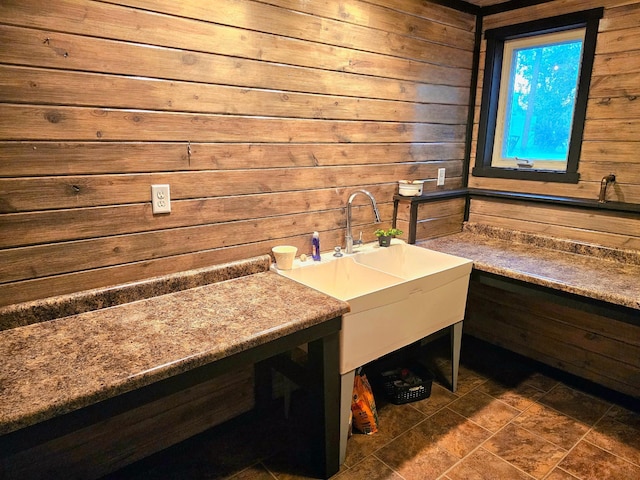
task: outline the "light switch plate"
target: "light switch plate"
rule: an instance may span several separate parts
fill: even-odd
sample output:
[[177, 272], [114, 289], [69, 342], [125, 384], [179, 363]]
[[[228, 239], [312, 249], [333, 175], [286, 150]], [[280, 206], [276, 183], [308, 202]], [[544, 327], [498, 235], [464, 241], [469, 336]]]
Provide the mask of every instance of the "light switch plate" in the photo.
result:
[[437, 182], [437, 186], [443, 186], [445, 183], [445, 175], [446, 169], [444, 168], [439, 168], [438, 171]]
[[152, 185], [151, 188], [152, 206], [152, 210], [153, 214], [166, 213], [171, 213], [170, 192], [170, 186], [167, 184], [162, 184], [160, 185]]

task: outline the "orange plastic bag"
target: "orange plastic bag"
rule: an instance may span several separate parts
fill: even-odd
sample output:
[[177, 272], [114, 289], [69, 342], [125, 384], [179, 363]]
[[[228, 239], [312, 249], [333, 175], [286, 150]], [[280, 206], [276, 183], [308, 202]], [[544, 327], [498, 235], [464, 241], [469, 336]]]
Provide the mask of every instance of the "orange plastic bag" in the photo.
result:
[[371, 387], [365, 374], [359, 368], [355, 375], [352, 401], [351, 408], [353, 416], [353, 426], [361, 432], [368, 435], [378, 432], [378, 416], [375, 404], [375, 401]]

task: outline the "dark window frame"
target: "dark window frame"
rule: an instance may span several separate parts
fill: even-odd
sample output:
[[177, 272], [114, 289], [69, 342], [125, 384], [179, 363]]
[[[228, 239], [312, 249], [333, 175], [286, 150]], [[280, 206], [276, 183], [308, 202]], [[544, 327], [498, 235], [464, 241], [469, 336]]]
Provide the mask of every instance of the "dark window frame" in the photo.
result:
[[[578, 166], [582, 143], [588, 97], [594, 60], [599, 21], [603, 17], [604, 8], [598, 8], [487, 30], [484, 35], [487, 43], [484, 75], [475, 166], [472, 171], [472, 176], [555, 182], [578, 183], [579, 179]], [[566, 172], [499, 168], [491, 166], [496, 125], [504, 46], [504, 42], [508, 40], [570, 30], [578, 28], [585, 28], [582, 63], [579, 75], [579, 80], [567, 162]]]

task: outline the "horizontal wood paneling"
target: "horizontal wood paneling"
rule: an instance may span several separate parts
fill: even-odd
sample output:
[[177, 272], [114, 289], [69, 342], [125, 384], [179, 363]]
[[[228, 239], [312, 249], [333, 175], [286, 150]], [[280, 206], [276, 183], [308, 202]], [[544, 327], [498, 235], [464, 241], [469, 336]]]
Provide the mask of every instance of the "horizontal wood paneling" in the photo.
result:
[[[604, 7], [604, 16], [600, 23], [579, 167], [580, 181], [576, 184], [569, 184], [485, 178], [469, 176], [469, 187], [593, 199], [598, 199], [601, 179], [610, 173], [616, 174], [616, 182], [607, 188], [607, 200], [640, 204], [640, 182], [638, 150], [640, 146], [640, 107], [640, 22], [640, 1], [592, 0], [586, 1], [568, 0], [556, 0], [507, 12], [484, 17], [483, 28], [488, 29], [591, 8]], [[637, 248], [640, 243], [640, 227], [635, 216], [605, 212], [560, 211], [555, 207], [532, 207], [526, 211], [541, 212], [530, 218], [494, 202], [489, 205], [496, 208], [490, 212], [485, 208], [487, 203], [478, 204], [474, 199], [470, 207], [476, 219], [502, 226], [608, 245]], [[471, 162], [475, 163], [475, 156], [486, 42], [483, 41], [476, 103]], [[568, 217], [576, 217], [575, 225]]]
[[[465, 124], [467, 107], [458, 105], [400, 103], [393, 101], [295, 93], [204, 84], [196, 84], [192, 82], [162, 81], [143, 78], [72, 72], [52, 72], [48, 70], [13, 67], [0, 67], [0, 101], [14, 101], [27, 104], [32, 103], [46, 104], [59, 103], [66, 105], [137, 109], [239, 115], [260, 115], [272, 117], [291, 117], [325, 119], [350, 119], [453, 124]], [[76, 94], [79, 89], [84, 90], [81, 98]]]
[[575, 240], [579, 242], [594, 243], [595, 238], [599, 244], [628, 249], [640, 249], [640, 219], [637, 214], [630, 213], [618, 214], [614, 212], [594, 212], [590, 210], [577, 210], [567, 207], [556, 206], [552, 207], [523, 202], [513, 202], [496, 200], [472, 199], [470, 206], [469, 219], [470, 221]]
[[[470, 74], [470, 64], [466, 69], [449, 67], [447, 57], [452, 56], [452, 50], [440, 51], [434, 64], [411, 58], [411, 54], [428, 47], [437, 49], [437, 45], [419, 41], [419, 48], [413, 48], [414, 38], [409, 45], [406, 37], [398, 38], [398, 45], [394, 46], [387, 37], [395, 38], [394, 31], [381, 34], [375, 30], [369, 30], [369, 36], [354, 43], [347, 37], [331, 38], [331, 33], [322, 32], [322, 20], [284, 10], [270, 22], [257, 18], [256, 30], [223, 25], [227, 22], [242, 22], [253, 17], [253, 9], [260, 9], [260, 4], [254, 1], [234, 2], [236, 15], [224, 15], [217, 5], [213, 9], [210, 2], [194, 1], [181, 3], [198, 5], [210, 17], [204, 21], [86, 0], [62, 0], [54, 4], [42, 5], [38, 0], [28, 0], [23, 2], [6, 2], [0, 5], [0, 16], [6, 23], [78, 34], [99, 37], [187, 50], [220, 54], [269, 62], [395, 78], [432, 83], [467, 85]], [[387, 54], [369, 52], [377, 42]], [[65, 50], [57, 53], [67, 57], [74, 54]], [[287, 31], [287, 37], [277, 32]], [[409, 50], [409, 57], [402, 51]]]
[[314, 167], [302, 168], [292, 177], [289, 168], [235, 170], [146, 174], [44, 177], [26, 177], [11, 179], [0, 179], [0, 188], [4, 193], [0, 196], [3, 213], [22, 211], [82, 207], [146, 201], [150, 194], [149, 185], [167, 183], [174, 185], [171, 192], [172, 200], [218, 196], [312, 189], [384, 183], [390, 174], [399, 179], [411, 176], [423, 177], [437, 174], [437, 167], [449, 165], [451, 169], [450, 176], [461, 176], [459, 161], [440, 162], [400, 163], [387, 165]]
[[[429, 123], [412, 123], [302, 119], [263, 117], [246, 117], [212, 114], [193, 114], [189, 112], [159, 112], [133, 109], [123, 110], [96, 108], [57, 106], [53, 107], [0, 104], [0, 140], [66, 140], [89, 141], [98, 139], [105, 141], [165, 141], [236, 142], [240, 141], [259, 142], [273, 141], [278, 142], [365, 142], [373, 138], [383, 142], [409, 142], [413, 140], [420, 142], [463, 142], [465, 130], [463, 125], [444, 125]], [[21, 118], [19, 124], [10, 119]]]
[[432, 20], [464, 30], [473, 31], [475, 27], [475, 17], [469, 15], [458, 10], [451, 10], [437, 3], [430, 4], [426, 10], [424, 4], [420, 2], [408, 2], [404, 0], [368, 0], [368, 3], [373, 4], [409, 14], [421, 18]]
[[[254, 31], [264, 31], [273, 34], [367, 51], [458, 67], [469, 68], [474, 42], [473, 32], [459, 31], [455, 39], [456, 48], [450, 47], [452, 41], [446, 26], [431, 21], [422, 21], [419, 25], [422, 35], [412, 35], [414, 41], [408, 44], [402, 36], [412, 33], [401, 30], [396, 33], [397, 25], [390, 18], [383, 24], [369, 22], [367, 18], [351, 15], [346, 18], [344, 14], [338, 16], [337, 20], [324, 15], [327, 9], [319, 9], [299, 2], [275, 1], [268, 4], [247, 0], [216, 0], [216, 9], [210, 9], [207, 2], [176, 2], [169, 0], [129, 0], [125, 2], [113, 2], [214, 23], [228, 25]], [[457, 56], [457, 59], [448, 59], [449, 56]], [[388, 12], [382, 12], [384, 17], [388, 17]], [[252, 15], [245, 15], [249, 9]]]
[[[443, 6], [406, 0], [309, 2], [236, 0], [175, 2], [138, 0], [120, 1], [63, 0], [47, 4], [34, 0], [9, 0], [0, 6], [0, 305], [119, 283], [269, 252], [271, 246], [287, 243], [309, 252], [311, 232], [319, 230], [324, 251], [344, 242], [345, 202], [353, 189], [368, 188], [379, 202], [384, 224], [391, 224], [392, 200], [399, 179], [435, 179], [438, 166], [447, 168], [446, 189], [461, 186], [472, 61], [475, 17]], [[161, 183], [171, 185], [172, 214], [152, 215], [149, 186]], [[375, 229], [370, 209], [358, 199], [353, 222], [369, 241]]]
[[[464, 156], [464, 143], [381, 143], [303, 144], [277, 143], [211, 143], [125, 142], [111, 143], [89, 142], [21, 142], [0, 142], [0, 161], [3, 175], [7, 177], [118, 173], [133, 173], [174, 171], [219, 170], [304, 167], [321, 166], [372, 165], [380, 162], [381, 157], [387, 163], [438, 161], [455, 160], [460, 163]], [[154, 162], [147, 161], [150, 156]]]
[[3, 472], [10, 472], [10, 478], [48, 479], [53, 478], [98, 478], [153, 453], [166, 448], [249, 410], [254, 407], [253, 382], [253, 366], [232, 372], [125, 412], [46, 442], [27, 450], [2, 458]]
[[640, 348], [638, 327], [594, 314], [541, 300], [537, 297], [516, 294], [471, 281], [465, 324], [465, 332], [495, 344], [626, 394], [640, 397]]
[[465, 103], [468, 96], [468, 88], [439, 84], [418, 83], [391, 78], [347, 73], [343, 70], [333, 71], [293, 66], [281, 63], [269, 63], [257, 60], [164, 47], [111, 40], [10, 26], [0, 26], [0, 33], [7, 43], [15, 45], [12, 49], [0, 49], [0, 60], [11, 64], [48, 67], [69, 70], [77, 70], [199, 82], [213, 84], [230, 85], [298, 92], [323, 93], [359, 97], [439, 103]]

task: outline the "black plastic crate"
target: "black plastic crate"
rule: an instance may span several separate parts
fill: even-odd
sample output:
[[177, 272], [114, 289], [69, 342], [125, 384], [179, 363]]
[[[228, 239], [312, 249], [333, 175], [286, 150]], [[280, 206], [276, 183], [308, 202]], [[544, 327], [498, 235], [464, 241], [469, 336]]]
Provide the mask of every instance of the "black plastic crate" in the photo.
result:
[[417, 363], [412, 363], [405, 367], [401, 367], [384, 370], [379, 373], [379, 383], [388, 399], [395, 404], [403, 404], [421, 400], [427, 398], [431, 395], [432, 384], [434, 377], [431, 372]]

